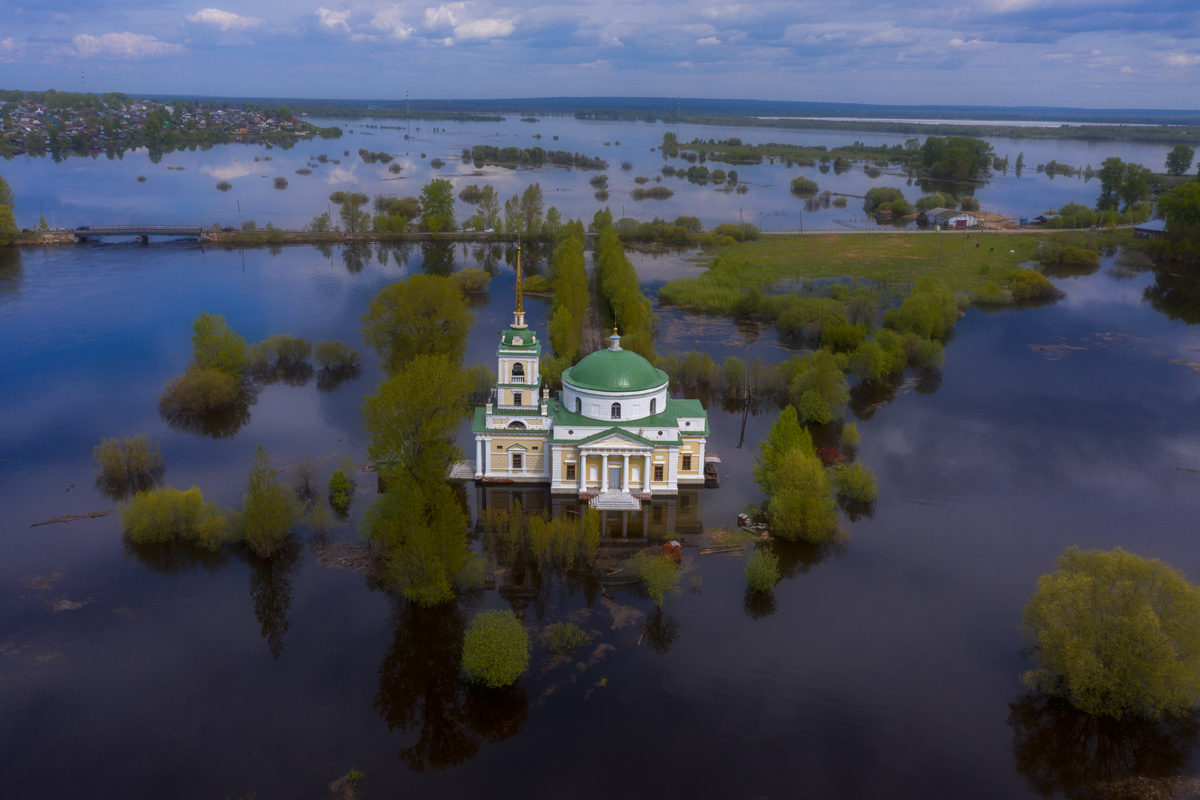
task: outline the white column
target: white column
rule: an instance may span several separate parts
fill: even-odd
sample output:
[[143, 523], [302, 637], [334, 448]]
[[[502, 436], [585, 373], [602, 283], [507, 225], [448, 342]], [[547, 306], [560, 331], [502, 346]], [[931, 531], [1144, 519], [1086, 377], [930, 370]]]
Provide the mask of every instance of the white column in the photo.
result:
[[608, 454], [606, 453], [602, 455], [601, 470], [601, 492], [608, 492]]
[[629, 477], [629, 454], [623, 454], [623, 468], [621, 486], [622, 491], [628, 492], [630, 488]]
[[699, 439], [699, 465], [700, 477], [704, 478], [705, 456], [705, 446], [706, 442], [705, 439]]
[[643, 480], [645, 494], [651, 494], [651, 480], [652, 474], [651, 453], [647, 453], [644, 457]]
[[587, 461], [585, 453], [582, 449], [577, 449], [577, 465], [579, 488], [579, 493], [583, 494], [586, 490], [586, 477]]
[[491, 437], [484, 437], [484, 465], [483, 472], [484, 476], [490, 476], [492, 473], [490, 464], [491, 460], [491, 454], [490, 449], [491, 441]]
[[482, 438], [477, 438], [476, 441], [476, 463], [475, 477], [478, 478], [482, 476], [483, 472], [483, 462], [482, 458], [483, 452], [483, 442]]

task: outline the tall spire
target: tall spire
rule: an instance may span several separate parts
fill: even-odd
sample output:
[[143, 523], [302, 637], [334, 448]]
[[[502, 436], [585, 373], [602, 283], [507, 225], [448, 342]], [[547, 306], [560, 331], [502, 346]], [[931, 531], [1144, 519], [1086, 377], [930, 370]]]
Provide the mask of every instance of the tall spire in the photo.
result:
[[516, 283], [515, 290], [516, 296], [513, 329], [523, 329], [527, 328], [524, 318], [522, 285], [521, 246], [518, 242], [517, 254], [516, 273]]

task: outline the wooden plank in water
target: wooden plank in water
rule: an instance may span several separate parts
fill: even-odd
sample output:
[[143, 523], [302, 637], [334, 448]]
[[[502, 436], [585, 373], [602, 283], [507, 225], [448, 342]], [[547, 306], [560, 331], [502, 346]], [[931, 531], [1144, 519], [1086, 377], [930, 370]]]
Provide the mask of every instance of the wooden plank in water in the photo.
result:
[[729, 544], [698, 548], [698, 553], [702, 555], [725, 553], [732, 552], [743, 551], [744, 547], [740, 542], [736, 544]]

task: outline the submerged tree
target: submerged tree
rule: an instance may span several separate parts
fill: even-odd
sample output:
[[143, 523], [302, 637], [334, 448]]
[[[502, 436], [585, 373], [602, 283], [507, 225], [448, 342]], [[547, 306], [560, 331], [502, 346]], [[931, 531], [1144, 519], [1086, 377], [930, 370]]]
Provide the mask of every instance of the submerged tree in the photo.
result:
[[260, 443], [257, 448], [255, 460], [250, 472], [247, 491], [243, 499], [244, 505], [239, 517], [241, 537], [254, 553], [261, 558], [268, 557], [285, 543], [298, 512], [295, 496], [290, 487], [280, 484], [265, 450]]
[[380, 356], [384, 370], [393, 375], [416, 356], [444, 354], [456, 363], [460, 362], [467, 335], [475, 319], [468, 310], [461, 291], [452, 280], [440, 276], [419, 274], [385, 287], [370, 302], [368, 312], [363, 315], [363, 334], [366, 341]]
[[1119, 549], [1109, 552], [1071, 547], [1060, 556], [1055, 573], [1039, 578], [1038, 589], [1025, 608], [1022, 629], [1033, 646], [1037, 667], [1025, 673], [1022, 681], [1032, 689], [1063, 698], [1085, 713], [1121, 719], [1128, 715], [1156, 718], [1186, 714], [1200, 699], [1200, 589], [1187, 581], [1182, 573], [1161, 561], [1138, 556]]

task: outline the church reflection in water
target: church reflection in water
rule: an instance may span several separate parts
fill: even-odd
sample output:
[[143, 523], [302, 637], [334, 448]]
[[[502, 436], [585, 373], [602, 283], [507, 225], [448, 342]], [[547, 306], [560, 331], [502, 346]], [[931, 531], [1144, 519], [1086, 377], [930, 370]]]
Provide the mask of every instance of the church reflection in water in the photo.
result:
[[[651, 500], [642, 501], [640, 510], [599, 510], [602, 535], [607, 540], [647, 540], [646, 544], [683, 535], [704, 533], [699, 514], [699, 500], [702, 489], [681, 489], [677, 495], [656, 496]], [[580, 501], [573, 496], [552, 494], [548, 486], [494, 485], [475, 483], [477, 519], [484, 519], [491, 510], [508, 511], [518, 506], [526, 514], [545, 514], [555, 519], [573, 520], [581, 524], [588, 503]]]

